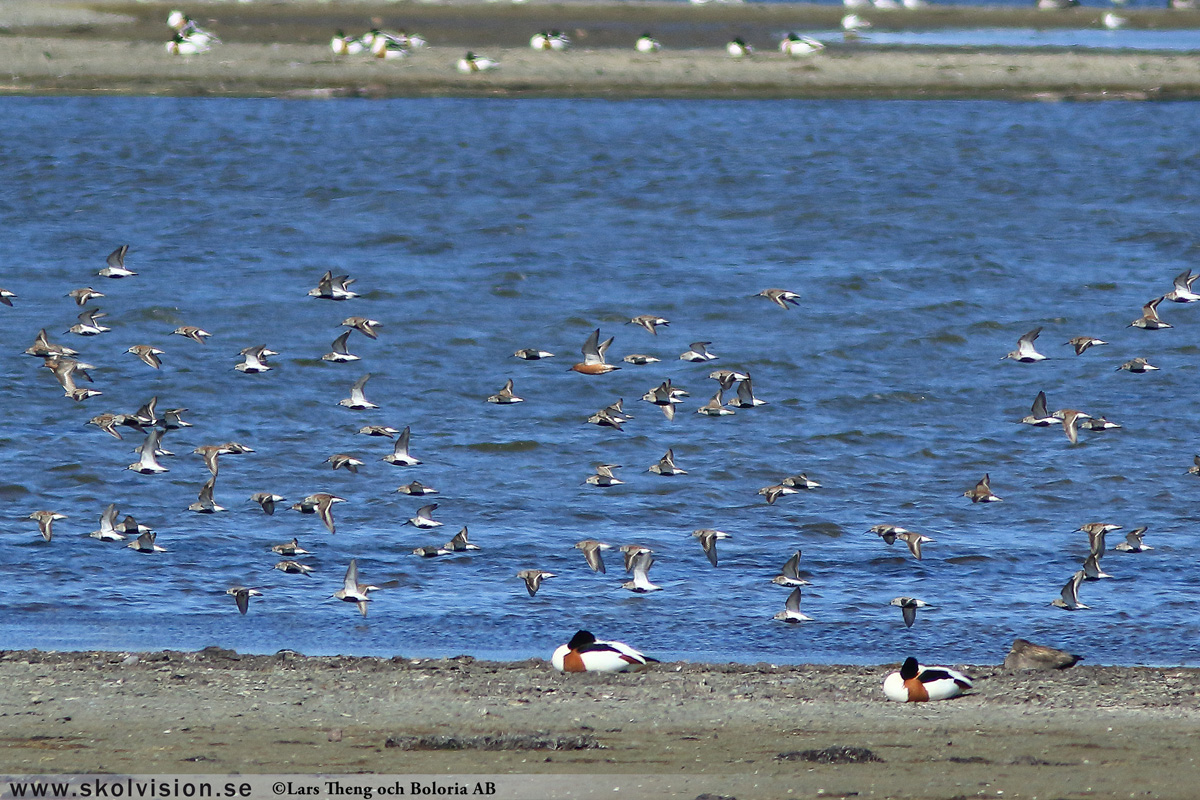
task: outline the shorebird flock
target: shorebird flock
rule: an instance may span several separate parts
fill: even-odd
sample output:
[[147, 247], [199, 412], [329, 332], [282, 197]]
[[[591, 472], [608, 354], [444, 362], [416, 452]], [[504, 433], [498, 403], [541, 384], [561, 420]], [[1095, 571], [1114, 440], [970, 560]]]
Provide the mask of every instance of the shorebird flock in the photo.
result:
[[[165, 446], [177, 432], [193, 427], [185, 407], [159, 409], [156, 396], [132, 412], [105, 410], [87, 422], [115, 442], [129, 435], [141, 436], [137, 459], [125, 468], [152, 479], [172, 469], [162, 462], [173, 455]], [[370, 422], [367, 417], [382, 406], [368, 398], [371, 373], [356, 372], [342, 399], [327, 398], [329, 404], [364, 416], [356, 434], [390, 444], [377, 461], [419, 472], [422, 461], [412, 442], [419, 432]], [[94, 387], [89, 365], [75, 348], [56, 341], [42, 328], [24, 351], [56, 379], [65, 397], [76, 403], [102, 404], [103, 390]], [[582, 539], [572, 545], [580, 552], [579, 568], [606, 574], [604, 551], [617, 551], [630, 578], [618, 586], [638, 596], [663, 590], [649, 578], [657, 552], [644, 544]], [[718, 367], [706, 373], [716, 386], [711, 399], [688, 410], [708, 418], [752, 414], [769, 402], [757, 396], [750, 373]], [[580, 359], [567, 368], [578, 380], [602, 383], [609, 374], [624, 368], [654, 370], [667, 354], [628, 353], [616, 364], [608, 356], [615, 337], [597, 328], [580, 345]], [[1036, 428], [1061, 428], [1068, 447], [1080, 444], [1080, 435], [1119, 435], [1120, 424], [1075, 408], [1050, 411], [1045, 393], [1039, 392], [1027, 417], [1013, 421]], [[1102, 521], [1084, 523], [1076, 530], [1088, 534], [1088, 555], [1050, 604], [1067, 612], [1088, 609], [1079, 597], [1083, 583], [1112, 577], [1103, 570], [1107, 536], [1123, 526]], [[101, 542], [120, 543], [147, 556], [167, 552], [150, 529], [112, 503], [97, 511], [100, 525], [89, 536]], [[192, 450], [208, 475], [187, 511], [205, 515], [226, 511], [215, 497], [221, 457], [253, 457], [254, 448], [235, 441], [199, 445]], [[292, 503], [266, 486], [246, 499], [273, 516], [278, 506], [317, 517], [328, 535], [336, 534], [335, 508], [346, 499], [319, 487]], [[1154, 336], [1170, 336], [1172, 324], [1158, 314], [1162, 303], [1185, 305], [1200, 301], [1193, 287], [1197, 277], [1189, 269], [1175, 278], [1169, 291], [1148, 301], [1127, 327], [1145, 332], [1148, 351]], [[365, 315], [345, 315], [327, 354], [311, 354], [312, 361], [359, 367], [371, 357], [353, 354], [352, 335], [369, 342], [385, 334], [388, 324]], [[111, 333], [104, 312], [91, 304], [104, 301], [105, 290], [63, 287], [63, 303], [82, 309], [67, 333], [86, 341]], [[811, 584], [800, 572], [802, 552], [779, 554], [780, 572], [768, 582], [792, 590], [774, 619], [788, 624], [811, 621], [801, 610], [801, 588]], [[296, 286], [296, 298], [349, 307], [360, 301], [353, 277], [324, 272], [307, 291]], [[689, 392], [668, 379], [648, 383], [640, 401], [670, 422], [692, 403]], [[1108, 342], [1087, 332], [1062, 341], [1070, 351], [1066, 358], [1095, 358], [1098, 367], [1144, 375], [1156, 370], [1144, 356], [1113, 367], [1096, 358]], [[326, 597], [351, 603], [366, 617], [373, 592], [396, 586], [396, 582], [360, 583], [356, 558], [348, 563], [341, 588]], [[251, 381], [275, 368], [270, 359], [280, 354], [265, 343], [242, 346], [230, 367]], [[934, 538], [887, 521], [869, 527], [888, 547], [902, 541], [914, 560], [922, 560], [923, 546], [936, 545]], [[800, 472], [757, 490], [767, 506], [786, 501], [787, 496], [820, 489], [821, 483]], [[312, 553], [294, 539], [270, 546], [270, 553], [283, 558], [268, 569], [311, 577], [313, 570], [302, 558]], [[94, 275], [117, 287], [137, 282], [139, 274], [126, 263], [131, 248], [124, 244], [113, 251]], [[481, 552], [465, 525], [445, 543], [420, 546], [411, 555], [425, 559]], [[1040, 327], [1018, 338], [1016, 349], [998, 358], [1035, 371], [1050, 358], [1037, 350]], [[585, 418], [588, 424], [620, 433], [637, 415], [619, 398]], [[786, 314], [803, 302], [800, 292], [768, 287], [753, 295], [764, 313]], [[160, 371], [174, 356], [163, 347], [134, 342], [124, 351], [146, 369]], [[598, 463], [581, 482], [599, 491], [611, 491], [624, 484], [618, 463]], [[662, 457], [642, 469], [660, 479], [680, 480], [690, 472], [668, 445]], [[726, 531], [701, 527], [690, 534], [712, 567], [718, 567], [718, 542], [734, 538]], [[720, 357], [713, 341], [694, 341], [674, 359], [707, 368]], [[531, 564], [514, 575], [531, 598], [557, 573]], [[987, 473], [961, 493], [972, 505], [1001, 502]], [[480, 398], [480, 405], [512, 406], [525, 402], [511, 376], [493, 394]], [[162, 333], [178, 336], [181, 347], [206, 347], [212, 335], [201, 326], [181, 325]], [[430, 532], [445, 524], [435, 516], [439, 503], [426, 502], [402, 524]], [[512, 363], [534, 364], [556, 358], [550, 350], [513, 341]], [[69, 517], [54, 508], [29, 512], [45, 542], [54, 541], [54, 524]], [[672, 322], [660, 314], [632, 315], [625, 323], [654, 338]], [[900, 608], [903, 626], [913, 626], [919, 610], [933, 607], [920, 597], [900, 596], [888, 604]], [[329, 470], [355, 473], [369, 461], [348, 450], [327, 456]], [[1128, 555], [1154, 550], [1144, 542], [1146, 527], [1136, 527], [1113, 549]], [[252, 598], [265, 597], [261, 588], [236, 585], [224, 589], [244, 615]], [[396, 491], [420, 499], [440, 492], [415, 477]], [[20, 292], [0, 287], [0, 303], [10, 306], [21, 302]], [[1186, 473], [1200, 475], [1200, 454]], [[282, 331], [262, 331], [278, 338]]]

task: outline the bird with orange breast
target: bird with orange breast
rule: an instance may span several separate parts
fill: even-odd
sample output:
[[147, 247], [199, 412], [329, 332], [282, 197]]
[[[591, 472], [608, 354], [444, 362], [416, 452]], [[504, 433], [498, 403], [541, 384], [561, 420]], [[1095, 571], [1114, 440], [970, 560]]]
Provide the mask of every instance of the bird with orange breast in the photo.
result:
[[589, 375], [604, 374], [621, 368], [606, 363], [605, 355], [614, 338], [610, 337], [602, 343], [599, 342], [599, 329], [596, 329], [585, 342], [581, 349], [585, 361], [573, 365], [569, 370]]
[[579, 630], [569, 642], [557, 648], [552, 656], [551, 663], [559, 672], [635, 672], [647, 669], [649, 663], [657, 663], [656, 659], [648, 657], [624, 643], [598, 640], [589, 631]]
[[961, 672], [942, 666], [927, 667], [920, 665], [916, 658], [908, 657], [899, 671], [888, 674], [883, 683], [883, 690], [888, 699], [899, 702], [919, 702], [948, 699], [958, 696], [973, 686], [972, 679]]

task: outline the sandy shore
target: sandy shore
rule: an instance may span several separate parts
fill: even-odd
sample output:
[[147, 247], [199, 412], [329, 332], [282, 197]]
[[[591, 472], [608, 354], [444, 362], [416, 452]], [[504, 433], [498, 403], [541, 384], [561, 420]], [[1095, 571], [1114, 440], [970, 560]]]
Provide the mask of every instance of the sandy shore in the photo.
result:
[[[774, 47], [781, 32], [836, 28], [842, 7], [807, 5], [692, 5], [680, 3], [586, 2], [510, 4], [490, 3], [202, 3], [188, 8], [198, 21], [220, 35], [225, 42], [211, 52], [184, 59], [165, 54], [167, 3], [5, 1], [0, 13], [0, 94], [70, 93], [322, 97], [349, 96], [820, 97], [956, 97], [1177, 99], [1200, 97], [1200, 55], [1143, 52], [886, 49], [863, 42], [830, 41], [826, 51], [810, 58], [784, 58]], [[1001, 27], [1098, 27], [1102, 9], [1039, 12], [1022, 8], [937, 7], [915, 12], [869, 12], [876, 28]], [[404, 60], [383, 62], [365, 57], [334, 58], [327, 45], [334, 30], [362, 31], [373, 25], [419, 30], [435, 45]], [[1129, 10], [1131, 28], [1200, 27], [1200, 11]], [[572, 35], [577, 47], [565, 54], [532, 52], [526, 45], [533, 31], [560, 28]], [[452, 66], [468, 47], [500, 60], [499, 71], [461, 76]], [[654, 30], [667, 48], [657, 55], [633, 53], [631, 42], [644, 30]], [[737, 61], [726, 56], [722, 45], [736, 35], [760, 46], [754, 57]]]
[[[884, 701], [879, 686], [889, 667], [663, 664], [646, 673], [626, 675], [560, 675], [539, 659], [516, 663], [481, 662], [468, 658], [429, 660], [243, 655], [212, 648], [196, 653], [50, 653], [10, 651], [0, 654], [0, 768], [6, 774], [97, 772], [166, 773], [290, 773], [315, 771], [423, 774], [496, 773], [655, 775], [636, 797], [695, 797], [705, 792], [744, 800], [808, 796], [1072, 798], [1079, 797], [1191, 797], [1200, 777], [1200, 670], [1078, 666], [1063, 673], [1010, 673], [998, 667], [973, 667], [977, 691], [952, 701], [908, 706]], [[880, 760], [863, 763], [820, 763], [802, 752], [863, 747]], [[453, 737], [460, 749], [430, 749], [436, 736]], [[505, 736], [504, 750], [485, 749], [490, 737]]]

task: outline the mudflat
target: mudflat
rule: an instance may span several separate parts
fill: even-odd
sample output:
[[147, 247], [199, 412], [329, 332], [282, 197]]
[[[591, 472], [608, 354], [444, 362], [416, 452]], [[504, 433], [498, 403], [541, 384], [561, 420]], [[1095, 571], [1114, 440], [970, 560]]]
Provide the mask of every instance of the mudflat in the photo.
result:
[[662, 663], [640, 674], [559, 674], [541, 659], [510, 663], [476, 661], [469, 657], [430, 660], [302, 656], [288, 651], [259, 657], [211, 647], [197, 653], [50, 653], [11, 650], [0, 655], [0, 769], [7, 774], [100, 772], [133, 773], [332, 773], [653, 775], [638, 797], [695, 797], [704, 793], [747, 800], [796, 796], [939, 798], [997, 796], [1009, 798], [1192, 797], [1200, 779], [1200, 671], [1186, 668], [1077, 667], [1063, 672], [1010, 672], [994, 666], [964, 667], [976, 680], [973, 693], [938, 703], [902, 704], [886, 701], [879, 686], [891, 667]]
[[[87, 2], [6, 0], [0, 11], [0, 93], [26, 95], [51, 93], [307, 97], [369, 96], [700, 97], [729, 98], [810, 97], [1172, 99], [1200, 97], [1200, 55], [1122, 50], [1042, 50], [879, 47], [864, 39], [828, 37], [826, 50], [807, 57], [785, 57], [776, 47], [782, 33], [837, 29], [844, 8], [830, 5], [633, 2], [489, 3], [322, 3], [312, 2], [180, 4], [202, 25], [223, 39], [212, 51], [185, 58], [166, 54], [168, 3]], [[921, 10], [866, 11], [875, 30], [950, 28], [1099, 28], [1103, 9], [1081, 8], [1050, 12], [1025, 8], [932, 6]], [[432, 44], [406, 58], [382, 61], [366, 55], [335, 57], [328, 44], [335, 31], [361, 32], [373, 27], [419, 31]], [[1122, 12], [1132, 29], [1200, 28], [1200, 11], [1136, 9]], [[575, 44], [565, 53], [534, 52], [528, 46], [530, 35], [544, 29], [564, 30]], [[454, 65], [469, 48], [500, 61], [499, 70], [460, 75]], [[631, 44], [643, 31], [653, 31], [665, 46], [658, 54], [638, 54]], [[723, 45], [738, 36], [759, 48], [751, 58], [731, 59]]]

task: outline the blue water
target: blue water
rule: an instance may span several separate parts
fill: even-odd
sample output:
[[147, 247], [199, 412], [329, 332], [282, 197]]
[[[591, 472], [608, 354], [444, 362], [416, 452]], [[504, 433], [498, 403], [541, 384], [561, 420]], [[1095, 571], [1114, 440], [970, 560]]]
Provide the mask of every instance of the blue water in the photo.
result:
[[[1030, 104], [987, 102], [670, 102], [411, 100], [308, 103], [262, 100], [2, 98], [9, 129], [0, 156], [0, 219], [6, 238], [0, 285], [19, 295], [13, 308], [0, 307], [0, 498], [7, 504], [0, 550], [0, 629], [5, 648], [117, 649], [225, 647], [262, 652], [544, 657], [581, 626], [665, 658], [882, 663], [916, 652], [931, 660], [998, 662], [1016, 635], [1081, 652], [1093, 663], [1200, 664], [1196, 479], [1199, 306], [1163, 304], [1169, 331], [1124, 327], [1200, 255], [1200, 121], [1192, 104]], [[166, 475], [128, 472], [138, 434], [117, 441], [84, 422], [103, 411], [131, 412], [155, 395], [161, 409], [184, 406], [194, 427], [166, 434]], [[1146, 554], [1107, 553], [1102, 566], [1116, 578], [1082, 586], [1087, 611], [1068, 613], [1049, 606], [1088, 552], [1083, 522], [1149, 526]], [[607, 575], [592, 574], [571, 544], [585, 538], [653, 547], [659, 593], [631, 595], [612, 552]], [[25, 349], [42, 327], [88, 362], [102, 395], [76, 405]], [[1015, 425], [1041, 389], [1053, 408], [1080, 408], [1126, 426], [1070, 445], [1060, 429]], [[717, 419], [694, 413], [717, 389], [705, 376], [715, 366], [749, 370], [766, 405]], [[167, 554], [147, 555], [85, 537], [109, 502], [157, 530]], [[592, 378], [567, 371], [593, 328], [615, 337], [609, 360], [638, 351], [663, 361]], [[788, 593], [768, 582], [797, 547], [812, 585], [802, 607], [816, 621], [792, 627], [771, 620]], [[256, 452], [221, 458], [215, 498], [230, 511], [208, 516], [185, 511], [209, 475], [194, 447], [235, 439]], [[111, 332], [90, 339], [64, 333], [79, 311], [64, 294], [85, 284], [98, 288]], [[352, 334], [356, 365], [319, 361], [350, 314], [383, 322], [377, 342]], [[386, 465], [387, 440], [354, 435], [366, 423], [411, 426], [416, 468]], [[353, 556], [364, 582], [398, 584], [373, 594], [368, 618], [332, 599]], [[402, 524], [424, 501], [394, 492], [413, 478], [438, 488], [440, 529], [426, 533]], [[296, 537], [313, 552], [314, 578], [275, 572], [269, 545]], [[317, 490], [339, 494], [336, 536], [286, 506]], [[920, 562], [866, 531], [875, 523], [896, 523], [934, 538]], [[325, 269], [351, 274], [362, 297], [338, 304], [305, 296]], [[692, 392], [673, 422], [638, 397], [667, 377]], [[824, 487], [767, 505], [755, 491], [802, 470]], [[411, 549], [446, 541], [465, 524], [481, 552], [426, 560]], [[235, 372], [239, 349], [263, 343], [281, 353], [265, 375]], [[623, 432], [584, 424], [588, 415], [620, 397], [635, 416]], [[1042, 364], [1001, 361], [1022, 333], [1041, 325]], [[714, 570], [689, 532], [705, 526], [729, 531]], [[108, 252], [126, 242], [134, 279], [96, 277]], [[352, 412], [336, 404], [363, 373], [377, 411]], [[625, 485], [602, 490], [582, 483], [596, 462], [618, 463]], [[68, 515], [46, 545], [26, 514], [45, 507]], [[973, 506], [962, 494], [986, 471], [1003, 503]], [[931, 603], [909, 630], [888, 601], [903, 594]], [[773, 286], [800, 292], [800, 307], [785, 311], [752, 294]], [[234, 583], [263, 590], [243, 618], [223, 591]], [[671, 446], [687, 475], [667, 479], [645, 471]], [[526, 567], [556, 572], [531, 599], [514, 573]], [[332, 471], [324, 459], [341, 451], [364, 458], [360, 475]], [[147, 343], [167, 351], [157, 372], [123, 351]], [[484, 402], [509, 377], [526, 402], [508, 407]], [[721, 357], [708, 366], [677, 360], [698, 339]], [[624, 321], [646, 312], [672, 321], [655, 336]], [[1082, 333], [1110, 341], [1076, 358], [1064, 341]], [[247, 497], [272, 490], [289, 500], [268, 517]], [[214, 334], [205, 346], [168, 334], [183, 323]], [[1138, 376], [1114, 368], [1137, 355], [1162, 369]], [[510, 355], [534, 345], [557, 355], [534, 363]]]
[[[958, 29], [910, 31], [867, 30], [860, 37], [860, 41], [875, 45], [898, 45], [927, 47], [1014, 48], [1068, 48], [1114, 50], [1173, 51], [1200, 51], [1200, 30], [1190, 29], [1168, 30], [1014, 29]], [[824, 41], [835, 42], [841, 38], [841, 31], [828, 31], [816, 35]]]

